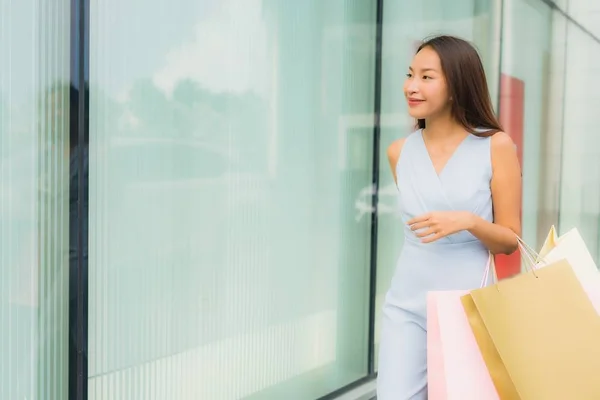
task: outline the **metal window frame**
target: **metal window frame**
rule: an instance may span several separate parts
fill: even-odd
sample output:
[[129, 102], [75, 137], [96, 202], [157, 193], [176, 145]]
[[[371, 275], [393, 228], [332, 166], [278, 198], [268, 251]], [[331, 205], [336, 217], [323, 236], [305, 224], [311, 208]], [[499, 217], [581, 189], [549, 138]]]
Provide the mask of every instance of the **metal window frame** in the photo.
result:
[[71, 89], [70, 94], [71, 114], [70, 136], [78, 142], [70, 146], [71, 158], [77, 161], [70, 165], [77, 177], [69, 183], [76, 186], [76, 196], [69, 201], [76, 204], [76, 213], [70, 213], [70, 227], [75, 231], [70, 233], [70, 251], [75, 253], [69, 257], [69, 287], [74, 289], [74, 293], [69, 293], [69, 400], [87, 400], [88, 396], [88, 245], [88, 220], [89, 178], [87, 162], [89, 147], [89, 18], [90, 0], [71, 0], [71, 43], [70, 59], [71, 63], [70, 84]]

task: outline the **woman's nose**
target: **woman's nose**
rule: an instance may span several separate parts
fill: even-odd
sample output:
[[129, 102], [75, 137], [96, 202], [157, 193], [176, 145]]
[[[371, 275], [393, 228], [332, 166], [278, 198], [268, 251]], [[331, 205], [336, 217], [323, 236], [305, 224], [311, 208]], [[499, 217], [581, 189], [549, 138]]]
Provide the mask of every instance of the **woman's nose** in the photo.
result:
[[414, 79], [409, 79], [406, 84], [406, 91], [411, 94], [418, 92], [418, 85], [415, 81]]

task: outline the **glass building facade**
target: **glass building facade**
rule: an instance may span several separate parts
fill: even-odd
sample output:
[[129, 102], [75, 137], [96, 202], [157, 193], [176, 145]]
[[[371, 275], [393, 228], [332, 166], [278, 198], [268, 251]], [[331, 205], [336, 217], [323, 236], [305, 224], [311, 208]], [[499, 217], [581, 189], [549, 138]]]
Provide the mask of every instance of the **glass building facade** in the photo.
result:
[[[539, 247], [553, 223], [562, 232], [577, 226], [597, 262], [600, 258], [600, 107], [600, 3], [596, 0], [327, 0], [22, 0], [0, 0], [0, 399], [301, 400], [333, 398], [376, 379], [380, 310], [403, 240], [396, 204], [396, 191], [384, 152], [389, 144], [412, 130], [402, 91], [405, 72], [420, 39], [438, 33], [454, 34], [474, 42], [483, 58], [495, 107], [505, 128], [517, 144], [523, 171], [522, 223], [524, 240]], [[507, 258], [499, 264], [519, 269], [519, 261]]]

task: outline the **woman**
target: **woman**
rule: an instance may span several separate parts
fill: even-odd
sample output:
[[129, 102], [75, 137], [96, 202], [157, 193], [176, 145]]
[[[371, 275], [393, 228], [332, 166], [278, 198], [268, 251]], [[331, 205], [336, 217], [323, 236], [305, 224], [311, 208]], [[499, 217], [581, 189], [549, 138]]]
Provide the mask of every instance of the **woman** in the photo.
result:
[[398, 190], [401, 216], [406, 225], [404, 245], [384, 304], [378, 375], [378, 400], [400, 400], [427, 399], [426, 330], [426, 296], [428, 291], [470, 289], [479, 287], [490, 254], [510, 254], [517, 249], [517, 236], [520, 232], [521, 173], [514, 143], [502, 130], [493, 112], [482, 63], [475, 49], [466, 41], [450, 36], [439, 36], [424, 42], [419, 48], [410, 65], [404, 87], [410, 115], [417, 119], [419, 129], [405, 138], [396, 141], [388, 147], [388, 157]]

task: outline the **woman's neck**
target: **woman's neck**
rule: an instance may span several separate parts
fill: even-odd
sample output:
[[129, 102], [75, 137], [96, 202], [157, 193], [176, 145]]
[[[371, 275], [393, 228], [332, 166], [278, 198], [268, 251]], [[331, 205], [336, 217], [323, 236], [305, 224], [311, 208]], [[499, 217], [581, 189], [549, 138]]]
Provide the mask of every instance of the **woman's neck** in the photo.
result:
[[443, 139], [455, 136], [465, 136], [467, 133], [463, 126], [458, 123], [448, 114], [443, 116], [428, 118], [426, 121], [424, 133], [430, 139]]

